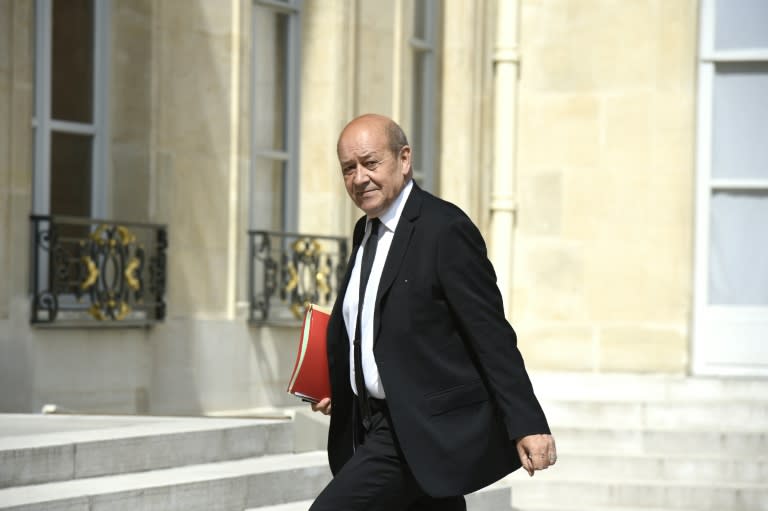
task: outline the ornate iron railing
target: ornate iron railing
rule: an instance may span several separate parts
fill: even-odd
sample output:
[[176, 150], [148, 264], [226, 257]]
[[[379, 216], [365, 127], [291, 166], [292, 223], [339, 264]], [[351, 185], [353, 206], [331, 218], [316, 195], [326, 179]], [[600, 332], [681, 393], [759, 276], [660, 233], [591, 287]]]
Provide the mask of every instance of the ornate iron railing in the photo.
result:
[[35, 324], [49, 324], [63, 326], [144, 326], [163, 320], [165, 316], [165, 298], [167, 230], [163, 225], [120, 222], [74, 217], [31, 215], [32, 241], [32, 299], [31, 322]]
[[314, 303], [329, 307], [333, 304], [343, 277], [348, 257], [348, 243], [346, 238], [338, 237], [268, 231], [248, 231], [249, 241], [249, 286], [250, 308], [249, 321], [254, 322], [296, 323], [302, 318], [305, 304]]

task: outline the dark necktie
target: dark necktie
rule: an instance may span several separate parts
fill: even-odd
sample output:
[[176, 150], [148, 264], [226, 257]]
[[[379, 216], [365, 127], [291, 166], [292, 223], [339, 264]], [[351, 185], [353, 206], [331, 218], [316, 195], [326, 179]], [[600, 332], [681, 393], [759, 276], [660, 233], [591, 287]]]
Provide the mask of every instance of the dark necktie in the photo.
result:
[[360, 282], [357, 317], [354, 340], [353, 342], [354, 350], [354, 358], [355, 378], [362, 421], [364, 427], [367, 431], [370, 426], [370, 409], [368, 399], [368, 393], [365, 384], [362, 362], [362, 356], [361, 339], [362, 335], [361, 328], [361, 319], [363, 311], [363, 306], [366, 287], [368, 282], [378, 242], [378, 229], [381, 222], [377, 217], [370, 220], [371, 229], [370, 234], [365, 244], [362, 259], [360, 278]]

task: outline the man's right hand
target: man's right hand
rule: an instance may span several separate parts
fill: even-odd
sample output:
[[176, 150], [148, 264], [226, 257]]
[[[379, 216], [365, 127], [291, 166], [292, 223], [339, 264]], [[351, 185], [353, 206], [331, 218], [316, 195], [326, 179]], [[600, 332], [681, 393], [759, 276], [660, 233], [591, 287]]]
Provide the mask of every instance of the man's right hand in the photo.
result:
[[330, 398], [325, 398], [317, 403], [312, 403], [311, 406], [312, 410], [316, 412], [320, 412], [327, 416], [331, 413], [331, 402]]

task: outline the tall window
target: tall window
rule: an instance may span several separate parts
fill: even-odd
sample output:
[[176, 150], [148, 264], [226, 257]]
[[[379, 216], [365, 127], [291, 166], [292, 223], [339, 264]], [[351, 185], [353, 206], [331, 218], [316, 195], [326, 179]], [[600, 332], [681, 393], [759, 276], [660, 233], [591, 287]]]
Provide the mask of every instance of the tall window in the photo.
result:
[[436, 156], [439, 132], [437, 54], [439, 3], [435, 0], [414, 0], [413, 37], [409, 40], [412, 56], [411, 115], [412, 123], [409, 135], [413, 150], [413, 159], [414, 177], [421, 186], [430, 191], [436, 190], [438, 184], [436, 172], [437, 160]]
[[252, 228], [285, 231], [296, 231], [298, 222], [298, 138], [301, 0], [256, 0], [253, 6], [252, 31], [253, 35], [252, 64], [253, 71], [252, 114], [252, 152], [250, 224]]
[[705, 0], [702, 5], [702, 18], [699, 75], [699, 102], [696, 273], [694, 340], [694, 368], [700, 373], [768, 374], [768, 352], [764, 349], [768, 324], [768, 142], [768, 6], [764, 0]]
[[36, 0], [35, 144], [35, 178], [33, 208], [36, 213], [80, 216], [84, 217], [103, 216], [107, 214], [107, 160], [106, 156], [107, 122], [106, 118], [107, 64], [109, 41], [109, 0]]

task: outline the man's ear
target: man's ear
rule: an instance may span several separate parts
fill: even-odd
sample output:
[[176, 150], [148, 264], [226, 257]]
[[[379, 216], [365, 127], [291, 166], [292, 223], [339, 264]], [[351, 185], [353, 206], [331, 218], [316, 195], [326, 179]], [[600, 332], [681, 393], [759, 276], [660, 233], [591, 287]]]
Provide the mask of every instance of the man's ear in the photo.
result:
[[402, 166], [406, 173], [411, 166], [411, 150], [410, 146], [406, 145], [401, 148], [399, 156], [399, 162]]

